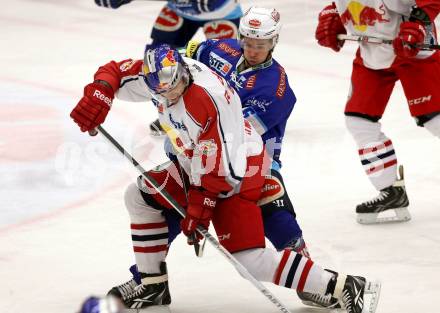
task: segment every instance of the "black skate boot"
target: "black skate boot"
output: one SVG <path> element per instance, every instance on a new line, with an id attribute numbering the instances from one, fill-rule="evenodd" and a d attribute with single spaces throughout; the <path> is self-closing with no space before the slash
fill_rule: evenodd
<path id="1" fill-rule="evenodd" d="M 126 282 L 120 285 L 114 287 L 106 294 L 115 297 L 123 301 L 128 295 L 132 293 L 135 288 L 140 284 L 141 279 L 138 271 L 136 265 L 132 265 L 129 269 L 133 276 L 133 278 Z"/>
<path id="2" fill-rule="evenodd" d="M 368 282 L 364 277 L 347 275 L 348 276 L 342 275 L 336 273 L 334 279 L 329 284 L 329 288 L 334 288 L 333 295 L 334 298 L 338 299 L 342 307 L 349 313 L 374 313 L 376 310 L 380 295 L 380 290 L 381 284 L 378 282 Z"/>
<path id="3" fill-rule="evenodd" d="M 162 262 L 160 266 L 160 273 L 156 274 L 148 274 L 140 272 L 142 284 L 136 286 L 132 292 L 124 297 L 122 300 L 125 306 L 130 309 L 143 309 L 152 306 L 166 306 L 171 303 L 171 299 L 168 284 L 168 278 L 167 274 L 166 263 Z"/>
<path id="4" fill-rule="evenodd" d="M 160 124 L 159 119 L 156 119 L 156 120 L 151 123 L 150 122 L 149 128 L 150 126 L 150 132 L 152 136 L 160 137 L 161 136 L 165 135 L 165 131 L 163 129 Z"/>
<path id="5" fill-rule="evenodd" d="M 381 190 L 379 195 L 373 199 L 358 205 L 356 208 L 357 220 L 360 224 L 369 224 L 391 222 L 398 222 L 409 221 L 411 217 L 408 211 L 409 201 L 406 192 L 404 183 L 403 166 L 399 166 L 399 179 L 392 185 Z M 389 210 L 394 210 L 395 215 L 386 217 L 378 217 L 379 214 Z"/>
<path id="6" fill-rule="evenodd" d="M 332 293 L 334 289 L 333 287 L 332 289 L 327 291 L 325 295 L 317 294 L 318 293 L 301 292 L 297 291 L 297 294 L 300 299 L 305 305 L 322 308 L 331 309 L 340 309 L 341 307 L 339 300 L 332 296 Z M 336 275 L 338 274 L 330 270 L 324 269 L 327 271 Z"/>
<path id="7" fill-rule="evenodd" d="M 113 296 L 123 301 L 123 300 L 127 298 L 127 296 L 131 294 L 138 285 L 134 279 L 132 279 L 120 285 L 114 287 L 106 294 L 112 296 Z"/>

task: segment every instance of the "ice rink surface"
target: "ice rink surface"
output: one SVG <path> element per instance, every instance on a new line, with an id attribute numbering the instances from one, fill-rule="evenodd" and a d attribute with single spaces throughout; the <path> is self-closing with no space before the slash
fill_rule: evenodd
<path id="1" fill-rule="evenodd" d="M 90 137 L 80 132 L 68 115 L 81 96 L 83 87 L 93 79 L 93 74 L 99 66 L 113 59 L 141 58 L 153 22 L 163 3 L 138 0 L 118 10 L 101 9 L 91 0 L 16 0 L 2 3 L 0 13 L 1 52 L 0 58 L 0 309 L 2 313 L 48 313 L 75 312 L 84 298 L 91 294 L 105 294 L 108 288 L 129 278 L 127 268 L 133 261 L 127 215 L 123 203 L 123 190 L 137 175 L 136 171 L 100 137 Z M 382 280 L 383 286 L 378 313 L 438 313 L 437 301 L 440 297 L 440 142 L 415 124 L 409 113 L 400 85 L 396 88 L 383 120 L 384 131 L 393 140 L 399 162 L 405 165 L 412 220 L 404 224 L 361 226 L 355 222 L 354 205 L 376 195 L 360 165 L 354 143 L 344 127 L 343 110 L 348 91 L 351 63 L 356 44 L 347 43 L 340 54 L 318 46 L 314 40 L 316 16 L 327 1 L 303 0 L 252 1 L 255 5 L 276 6 L 281 12 L 284 25 L 275 56 L 285 68 L 298 101 L 288 124 L 282 157 L 284 163 L 283 174 L 313 259 L 325 267 Z M 218 252 L 208 246 L 205 257 L 199 260 L 181 237 L 173 243 L 168 259 L 173 313 L 260 313 L 279 312 L 251 284 L 243 280 Z M 104 126 L 148 168 L 163 162 L 162 141 L 148 136 L 148 123 L 156 117 L 155 108 L 149 103 L 130 103 L 115 101 Z M 319 312 L 301 305 L 295 293 L 269 284 L 269 288 L 295 313 Z"/>

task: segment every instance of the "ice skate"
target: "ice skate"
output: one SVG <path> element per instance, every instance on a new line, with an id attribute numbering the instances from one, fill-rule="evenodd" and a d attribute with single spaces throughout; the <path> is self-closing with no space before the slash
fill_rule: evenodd
<path id="1" fill-rule="evenodd" d="M 133 274 L 133 278 L 128 281 L 124 283 L 114 287 L 108 291 L 107 295 L 115 297 L 123 301 L 127 296 L 133 292 L 135 288 L 139 285 L 140 277 L 139 273 L 138 273 L 136 265 L 132 265 L 129 270 Z"/>
<path id="2" fill-rule="evenodd" d="M 156 120 L 151 123 L 150 122 L 149 128 L 150 126 L 150 134 L 153 136 L 158 137 L 163 136 L 165 135 L 165 131 L 163 129 L 160 124 L 159 119 L 156 119 Z"/>
<path id="3" fill-rule="evenodd" d="M 166 267 L 166 263 L 162 261 L 160 268 L 161 273 L 153 274 L 140 273 L 141 277 L 141 284 L 134 287 L 131 292 L 127 292 L 133 285 L 134 278 L 126 283 L 113 288 L 110 290 L 109 294 L 114 294 L 118 292 L 122 295 L 121 299 L 127 309 L 126 312 L 169 312 L 168 306 L 171 302 L 168 284 L 168 279 Z"/>
<path id="4" fill-rule="evenodd" d="M 113 296 L 122 300 L 125 298 L 134 291 L 134 290 L 138 285 L 134 279 L 132 277 L 132 279 L 120 285 L 113 287 L 107 294 Z"/>
<path id="5" fill-rule="evenodd" d="M 302 303 L 308 306 L 309 306 L 328 309 L 339 309 L 342 307 L 339 303 L 338 299 L 334 298 L 331 294 L 323 295 L 313 293 L 305 292 L 297 292 L 298 297 L 301 299 Z"/>
<path id="6" fill-rule="evenodd" d="M 318 293 L 301 292 L 297 291 L 297 296 L 301 299 L 302 303 L 308 306 L 310 306 L 328 309 L 340 309 L 341 307 L 340 303 L 339 303 L 338 299 L 334 298 L 331 293 L 327 293 L 326 295 L 316 294 Z M 337 276 L 337 273 L 326 269 L 326 271 L 333 273 Z"/>
<path id="7" fill-rule="evenodd" d="M 402 222 L 411 220 L 411 216 L 408 210 L 409 202 L 406 192 L 404 182 L 403 166 L 399 166 L 399 178 L 394 184 L 381 190 L 379 195 L 373 199 L 356 206 L 357 220 L 360 224 L 370 224 L 392 222 Z M 384 216 L 380 217 L 385 211 L 394 213 L 394 216 Z"/>
<path id="8" fill-rule="evenodd" d="M 336 281 L 333 297 L 339 299 L 339 302 L 344 309 L 349 313 L 375 313 L 379 301 L 381 285 L 379 282 L 373 282 L 367 281 L 364 277 L 347 275 L 336 274 Z"/>

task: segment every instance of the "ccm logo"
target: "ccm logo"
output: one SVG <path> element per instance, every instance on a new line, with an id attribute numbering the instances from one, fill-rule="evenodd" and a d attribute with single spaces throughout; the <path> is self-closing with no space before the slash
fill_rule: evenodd
<path id="1" fill-rule="evenodd" d="M 409 100 L 408 103 L 410 105 L 414 105 L 419 104 L 430 101 L 432 97 L 432 95 L 428 95 L 430 96 L 419 97 L 421 98 L 413 99 Z"/>
<path id="2" fill-rule="evenodd" d="M 216 201 L 212 200 L 211 200 L 208 198 L 204 198 L 204 200 L 203 205 L 204 205 L 214 208 L 216 204 Z"/>
<path id="3" fill-rule="evenodd" d="M 220 241 L 222 241 L 230 239 L 231 235 L 231 233 L 227 233 L 229 234 L 218 235 L 219 242 Z"/>
<path id="4" fill-rule="evenodd" d="M 107 97 L 98 90 L 95 90 L 93 96 L 99 99 L 100 100 L 104 101 L 108 106 L 112 106 L 111 105 L 112 100 L 108 97 Z"/>

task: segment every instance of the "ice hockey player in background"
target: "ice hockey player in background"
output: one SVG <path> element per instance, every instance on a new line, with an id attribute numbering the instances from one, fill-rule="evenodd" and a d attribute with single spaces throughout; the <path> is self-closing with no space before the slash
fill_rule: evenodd
<path id="1" fill-rule="evenodd" d="M 219 38 L 236 38 L 239 20 L 242 15 L 242 10 L 240 5 L 237 0 L 169 0 L 161 10 L 156 20 L 151 33 L 152 45 L 166 43 L 174 47 L 184 47 L 195 34 L 199 28 L 202 28 L 207 39 Z M 115 9 L 132 1 L 133 0 L 94 0 L 98 6 L 110 7 Z M 157 136 L 165 135 L 158 119 L 150 124 L 150 131 L 152 135 Z"/>
<path id="2" fill-rule="evenodd" d="M 361 162 L 370 181 L 380 193 L 377 197 L 356 206 L 358 222 L 367 224 L 391 221 L 407 221 L 411 218 L 407 208 L 409 204 L 403 178 L 403 167 L 399 168 L 400 178 L 397 174 L 397 157 L 391 140 L 383 133 L 379 122 L 384 112 L 396 81 L 400 80 L 409 106 L 410 113 L 415 119 L 418 126 L 422 126 L 435 136 L 440 137 L 440 52 L 422 51 L 416 45 L 426 43 L 433 44 L 437 42 L 434 20 L 440 10 L 440 0 L 418 0 L 414 1 L 394 0 L 339 0 L 324 8 L 319 15 L 319 21 L 316 31 L 316 39 L 320 45 L 331 48 L 338 53 L 345 42 L 337 40 L 337 35 L 349 33 L 353 35 L 369 36 L 386 39 L 393 39 L 393 45 L 361 43 L 354 59 L 349 97 L 345 107 L 346 125 L 357 144 Z M 380 213 L 387 210 L 395 210 L 395 217 L 380 217 Z"/>
<path id="3" fill-rule="evenodd" d="M 279 252 L 265 247 L 264 231 L 260 208 L 256 205 L 264 183 L 265 163 L 265 149 L 260 136 L 243 117 L 240 99 L 235 91 L 229 87 L 225 80 L 201 63 L 191 59 L 181 57 L 178 52 L 165 44 L 153 49 L 146 49 L 144 60 L 127 60 L 120 62 L 111 62 L 99 68 L 92 82 L 85 87 L 83 96 L 70 115 L 83 132 L 90 131 L 104 122 L 115 94 L 122 99 L 132 101 L 145 101 L 154 97 L 161 122 L 178 153 L 176 163 L 168 162 L 148 172 L 181 205 L 185 207 L 187 215 L 180 223 L 182 232 L 193 242 L 200 238 L 194 233 L 198 225 L 208 228 L 212 221 L 221 244 L 258 279 L 289 288 L 338 299 L 350 312 L 361 313 L 364 305 L 374 312 L 378 300 L 380 284 L 368 282 L 363 277 L 338 274 L 322 268 L 309 259 L 290 250 Z M 140 177 L 137 184 L 128 185 L 125 195 L 125 204 L 130 217 L 133 248 L 141 282 L 133 291 L 121 298 L 127 308 L 140 308 L 156 305 L 166 305 L 171 302 L 165 258 L 169 247 L 167 215 L 173 211 L 162 197 L 153 191 L 146 181 Z M 189 183 L 188 192 L 184 189 L 179 170 Z"/>

